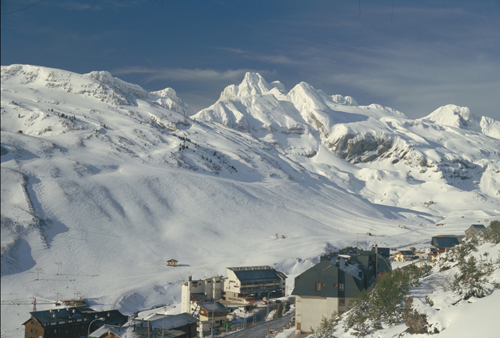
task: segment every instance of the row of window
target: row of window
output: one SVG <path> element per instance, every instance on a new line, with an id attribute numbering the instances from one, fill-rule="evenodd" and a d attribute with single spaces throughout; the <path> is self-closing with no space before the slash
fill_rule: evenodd
<path id="1" fill-rule="evenodd" d="M 257 285 L 274 284 L 279 284 L 279 280 L 269 280 L 267 281 L 261 281 L 243 282 L 240 284 L 244 285 Z"/>
<path id="2" fill-rule="evenodd" d="M 343 283 L 335 283 L 334 282 L 333 287 L 338 287 L 340 292 L 346 291 L 345 290 L 345 284 Z M 316 284 L 315 282 L 315 290 L 317 291 L 321 291 L 321 288 L 326 286 L 326 283 L 317 282 Z"/>

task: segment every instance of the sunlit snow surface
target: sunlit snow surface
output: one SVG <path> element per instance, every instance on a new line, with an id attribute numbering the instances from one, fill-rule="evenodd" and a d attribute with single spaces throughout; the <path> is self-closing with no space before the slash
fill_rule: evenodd
<path id="1" fill-rule="evenodd" d="M 470 112 L 449 107 L 420 120 L 408 120 L 402 113 L 380 105 L 357 106 L 353 98 L 328 95 L 303 82 L 288 92 L 279 82 L 267 83 L 259 74 L 247 74 L 241 85 L 227 87 L 215 105 L 194 114 L 171 88 L 151 93 L 99 71 L 84 75 L 49 68 L 15 65 L 2 67 L 1 124 L 1 182 L 2 300 L 53 302 L 57 298 L 86 297 L 95 309 L 117 309 L 127 314 L 155 306 L 180 303 L 180 284 L 191 275 L 195 278 L 226 274 L 226 266 L 271 265 L 288 274 L 288 292 L 292 290 L 294 277 L 314 264 L 321 252 L 350 245 L 371 246 L 428 245 L 431 235 L 461 233 L 471 224 L 500 218 L 500 126 L 496 120 L 471 118 Z M 2 307 L 2 337 L 22 337 L 31 305 L 6 305 Z M 457 113 L 470 124 L 453 125 Z M 166 267 L 167 259 L 178 259 L 180 267 Z M 52 306 L 39 304 L 41 310 Z"/>

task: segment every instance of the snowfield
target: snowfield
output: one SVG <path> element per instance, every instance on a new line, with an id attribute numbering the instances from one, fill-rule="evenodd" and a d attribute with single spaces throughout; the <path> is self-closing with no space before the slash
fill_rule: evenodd
<path id="1" fill-rule="evenodd" d="M 39 309 L 53 308 L 54 300 L 84 297 L 94 309 L 117 309 L 126 315 L 156 306 L 180 304 L 181 284 L 190 276 L 197 278 L 226 274 L 227 266 L 270 265 L 288 274 L 288 293 L 293 289 L 293 278 L 316 263 L 324 251 L 347 246 L 429 246 L 431 235 L 460 234 L 473 223 L 485 224 L 500 217 L 500 122 L 485 117 L 477 118 L 466 108 L 451 105 L 439 108 L 423 119 L 411 120 L 396 110 L 378 105 L 359 106 L 351 96 L 328 95 L 303 82 L 287 92 L 280 82 L 267 83 L 259 74 L 248 73 L 241 84 L 228 86 L 214 105 L 195 113 L 170 88 L 151 92 L 113 77 L 107 72 L 80 74 L 37 66 L 15 65 L 1 67 L 1 243 L 2 337 L 23 337 L 23 324 L 29 317 L 31 297 L 36 297 Z M 446 337 L 471 337 L 463 327 L 475 318 L 485 324 L 498 297 L 497 292 L 486 298 L 448 310 L 440 323 L 448 328 L 440 334 Z M 177 268 L 165 266 L 172 257 L 180 262 Z"/>
<path id="2" fill-rule="evenodd" d="M 472 253 L 466 257 L 474 256 L 478 262 L 481 260 L 486 261 L 490 260 L 495 263 L 495 269 L 485 284 L 492 292 L 485 297 L 481 298 L 472 297 L 464 301 L 461 296 L 451 290 L 451 285 L 455 276 L 461 274 L 456 262 L 449 264 L 450 269 L 443 269 L 443 259 L 435 262 L 429 276 L 423 278 L 420 286 L 411 288 L 410 296 L 413 296 L 413 307 L 419 314 L 426 315 L 427 327 L 428 332 L 435 332 L 431 334 L 411 334 L 406 332 L 407 326 L 403 323 L 390 327 L 386 325 L 379 331 L 372 332 L 367 336 L 376 338 L 401 337 L 410 337 L 421 338 L 435 336 L 451 338 L 456 337 L 470 337 L 493 338 L 498 337 L 500 326 L 498 322 L 498 305 L 500 303 L 500 252 L 500 244 L 485 243 L 477 247 L 477 251 Z M 344 331 L 345 316 L 332 332 L 338 338 L 353 337 L 353 330 Z M 417 266 L 422 263 L 415 262 Z"/>

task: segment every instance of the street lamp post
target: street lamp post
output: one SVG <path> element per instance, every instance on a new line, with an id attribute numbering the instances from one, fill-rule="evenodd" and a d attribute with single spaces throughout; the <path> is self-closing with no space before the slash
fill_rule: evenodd
<path id="1" fill-rule="evenodd" d="M 90 330 L 92 323 L 98 320 L 104 321 L 106 319 L 102 317 L 99 318 L 97 318 L 90 322 L 88 329 L 88 331 L 87 338 L 89 338 L 90 332 Z"/>
<path id="2" fill-rule="evenodd" d="M 273 293 L 277 292 L 275 291 L 277 290 L 272 290 L 274 291 L 271 291 L 268 293 L 267 302 L 266 317 L 266 321 L 269 313 L 270 294 Z"/>

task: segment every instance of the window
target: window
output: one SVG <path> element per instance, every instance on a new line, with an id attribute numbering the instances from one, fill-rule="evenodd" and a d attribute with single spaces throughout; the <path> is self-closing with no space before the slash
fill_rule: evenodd
<path id="1" fill-rule="evenodd" d="M 341 306 L 345 306 L 345 298 L 341 297 L 343 298 L 339 298 L 339 305 Z"/>
<path id="2" fill-rule="evenodd" d="M 314 285 L 317 285 L 315 287 L 316 291 L 320 291 L 321 289 L 321 287 L 322 283 L 318 282 Z"/>
<path id="3" fill-rule="evenodd" d="M 339 286 L 339 291 L 345 291 L 345 284 L 344 283 L 340 283 Z"/>

